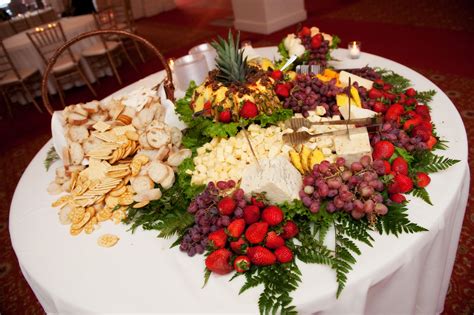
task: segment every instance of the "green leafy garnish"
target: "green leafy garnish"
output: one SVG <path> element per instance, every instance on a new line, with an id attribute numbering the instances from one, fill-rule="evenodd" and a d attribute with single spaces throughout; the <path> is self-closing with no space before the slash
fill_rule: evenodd
<path id="1" fill-rule="evenodd" d="M 436 91 L 434 90 L 427 90 L 429 91 L 425 91 L 417 92 L 415 97 L 418 102 L 420 103 L 427 104 L 432 101 L 433 97 L 436 93 Z"/>
<path id="2" fill-rule="evenodd" d="M 376 68 L 376 72 L 380 74 L 384 82 L 392 85 L 392 92 L 396 94 L 402 93 L 411 85 L 410 80 L 398 74 L 391 70 Z"/>
<path id="3" fill-rule="evenodd" d="M 434 205 L 432 203 L 429 195 L 425 188 L 414 187 L 414 189 L 410 192 L 413 196 L 418 197 L 430 205 Z"/>
<path id="4" fill-rule="evenodd" d="M 48 150 L 47 155 L 44 161 L 44 165 L 46 169 L 46 171 L 48 171 L 52 164 L 56 161 L 60 159 L 60 158 L 56 151 L 54 147 L 53 146 Z"/>
<path id="5" fill-rule="evenodd" d="M 420 151 L 416 153 L 415 158 L 415 162 L 411 165 L 414 172 L 418 172 L 433 173 L 445 170 L 454 165 L 460 162 L 460 160 L 452 159 L 434 154 L 432 151 L 424 150 L 426 151 Z"/>

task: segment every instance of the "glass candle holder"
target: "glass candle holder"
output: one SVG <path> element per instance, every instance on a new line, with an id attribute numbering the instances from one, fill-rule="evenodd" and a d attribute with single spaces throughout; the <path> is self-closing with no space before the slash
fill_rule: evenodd
<path id="1" fill-rule="evenodd" d="M 360 57 L 361 53 L 361 42 L 359 41 L 352 41 L 348 43 L 349 56 L 353 59 L 357 59 Z"/>
<path id="2" fill-rule="evenodd" d="M 195 54 L 191 55 L 186 55 L 175 60 L 174 63 L 174 73 L 176 80 L 177 88 L 184 91 L 188 88 L 190 82 L 193 81 L 198 85 L 202 83 L 206 77 L 208 73 L 208 68 L 206 60 L 204 54 Z"/>
<path id="3" fill-rule="evenodd" d="M 194 47 L 189 50 L 189 54 L 192 55 L 196 54 L 200 54 L 204 55 L 205 58 L 207 63 L 208 69 L 210 71 L 216 68 L 216 64 L 215 59 L 217 57 L 217 53 L 215 49 L 208 43 L 204 43 Z"/>

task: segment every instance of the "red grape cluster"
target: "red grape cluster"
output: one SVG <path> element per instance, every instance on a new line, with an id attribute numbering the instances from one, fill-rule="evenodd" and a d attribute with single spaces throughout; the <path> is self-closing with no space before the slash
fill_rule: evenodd
<path id="1" fill-rule="evenodd" d="M 326 210 L 331 213 L 338 211 L 343 211 L 351 214 L 353 218 L 360 219 L 366 215 L 385 215 L 389 209 L 384 203 L 384 199 L 381 193 L 385 188 L 384 184 L 379 177 L 385 174 L 385 166 L 383 160 L 378 160 L 372 161 L 370 156 L 363 156 L 360 161 L 354 162 L 348 168 L 345 164 L 345 159 L 341 157 L 337 158 L 336 162 L 332 164 L 327 161 L 323 161 L 319 164 L 314 165 L 312 173 L 304 178 L 303 183 L 303 187 L 299 194 L 303 203 L 311 212 L 315 213 L 319 211 L 323 201 L 327 201 Z"/>
<path id="2" fill-rule="evenodd" d="M 222 228 L 227 227 L 234 218 L 241 218 L 243 215 L 243 209 L 246 204 L 244 197 L 244 193 L 242 189 L 235 190 L 232 194 L 232 199 L 236 207 L 234 212 L 230 215 L 222 214 L 218 208 L 218 203 L 222 198 L 222 194 L 226 194 L 230 190 L 235 188 L 235 181 L 231 180 L 227 181 L 218 181 L 217 186 L 214 182 L 210 182 L 204 191 L 198 195 L 190 204 L 188 208 L 188 212 L 194 215 L 195 223 L 192 227 L 188 229 L 180 245 L 180 250 L 187 252 L 190 257 L 196 254 L 203 254 L 208 244 L 208 234 Z"/>
<path id="3" fill-rule="evenodd" d="M 378 142 L 382 140 L 387 140 L 394 144 L 395 146 L 403 148 L 410 152 L 417 150 L 424 150 L 428 149 L 427 143 L 422 141 L 423 139 L 419 136 L 411 136 L 404 130 L 399 127 L 398 123 L 392 121 L 388 121 L 383 124 L 380 132 L 375 134 L 371 134 L 369 135 L 372 147 Z"/>
<path id="4" fill-rule="evenodd" d="M 353 69 L 349 69 L 346 71 L 356 75 L 372 81 L 374 81 L 380 79 L 381 79 L 381 75 L 375 71 L 375 69 L 368 66 L 364 66 L 366 67 Z"/>
<path id="5" fill-rule="evenodd" d="M 313 110 L 318 106 L 322 106 L 325 108 L 326 112 L 325 116 L 331 117 L 334 115 L 339 115 L 339 108 L 336 103 L 336 95 L 341 93 L 343 89 L 336 86 L 336 80 L 334 79 L 326 83 L 325 83 L 317 78 L 309 75 L 297 75 L 294 81 L 294 85 L 290 93 L 289 97 L 286 98 L 283 105 L 284 108 L 292 109 L 296 113 L 302 113 L 304 117 L 308 117 L 308 111 Z"/>

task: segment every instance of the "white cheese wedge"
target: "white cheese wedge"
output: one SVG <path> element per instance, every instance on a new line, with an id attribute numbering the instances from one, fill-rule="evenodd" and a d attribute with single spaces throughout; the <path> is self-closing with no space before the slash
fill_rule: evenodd
<path id="1" fill-rule="evenodd" d="M 302 186 L 302 180 L 301 175 L 297 169 L 285 158 L 281 156 L 273 159 L 264 159 L 259 161 L 261 168 L 255 163 L 248 166 L 244 169 L 240 187 L 244 190 L 248 197 L 253 193 L 260 193 L 265 192 L 268 199 L 271 203 L 281 203 L 287 201 L 291 201 L 298 198 L 298 193 Z"/>
<path id="2" fill-rule="evenodd" d="M 350 73 L 345 71 L 341 71 L 339 74 L 339 80 L 341 83 L 343 87 L 344 87 L 348 86 L 349 78 L 351 78 L 352 85 L 354 82 L 358 82 L 359 86 L 363 86 L 364 87 L 368 90 L 372 88 L 373 84 L 373 81 L 368 80 L 356 75 Z"/>
<path id="3" fill-rule="evenodd" d="M 371 156 L 371 149 L 369 137 L 366 127 L 357 128 L 349 129 L 349 135 L 347 134 L 335 136 L 333 139 L 336 152 L 337 156 L 345 158 L 346 164 L 350 164 L 359 160 L 362 156 L 367 155 Z"/>
<path id="4" fill-rule="evenodd" d="M 371 118 L 377 115 L 377 113 L 371 110 L 357 107 L 355 106 L 351 106 L 351 113 L 350 118 L 353 119 Z M 339 106 L 339 111 L 346 121 L 347 120 L 349 119 L 349 105 Z"/>

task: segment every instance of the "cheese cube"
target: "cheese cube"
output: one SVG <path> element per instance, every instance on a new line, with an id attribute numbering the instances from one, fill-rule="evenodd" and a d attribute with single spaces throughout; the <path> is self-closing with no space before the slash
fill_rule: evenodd
<path id="1" fill-rule="evenodd" d="M 342 135 L 334 136 L 334 144 L 337 155 L 342 157 L 346 159 L 346 163 L 350 164 L 354 162 L 359 161 L 362 156 L 367 155 L 371 155 L 371 149 L 369 137 L 366 127 L 357 128 L 349 129 L 349 135 L 346 134 Z"/>

